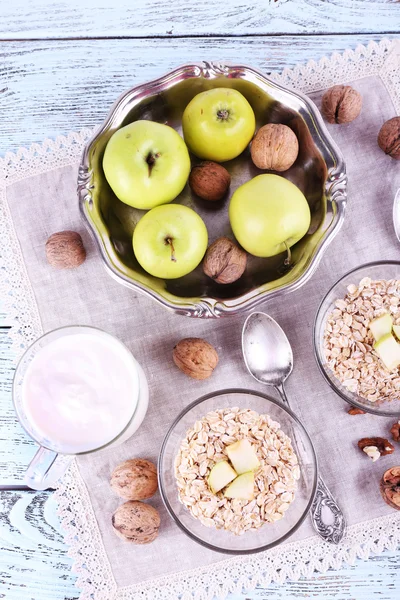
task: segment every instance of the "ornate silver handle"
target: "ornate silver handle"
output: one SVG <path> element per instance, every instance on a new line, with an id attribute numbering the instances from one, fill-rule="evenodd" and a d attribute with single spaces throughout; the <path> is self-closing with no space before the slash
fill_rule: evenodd
<path id="1" fill-rule="evenodd" d="M 344 534 L 346 527 L 346 522 L 342 512 L 320 475 L 317 480 L 317 487 L 314 499 L 310 510 L 312 523 L 314 528 L 321 538 L 328 542 L 338 544 L 341 540 Z M 279 393 L 284 403 L 290 406 L 283 384 L 283 383 L 274 386 Z M 296 439 L 293 431 L 293 443 L 296 450 Z"/>
<path id="2" fill-rule="evenodd" d="M 321 476 L 318 477 L 316 493 L 311 508 L 311 514 L 313 527 L 316 531 L 325 541 L 337 544 L 341 541 L 345 531 L 346 523 L 343 513 L 328 489 Z"/>

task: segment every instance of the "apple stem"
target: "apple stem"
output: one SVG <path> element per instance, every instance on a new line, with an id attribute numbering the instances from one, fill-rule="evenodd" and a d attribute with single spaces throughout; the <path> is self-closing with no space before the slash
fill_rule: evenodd
<path id="1" fill-rule="evenodd" d="M 149 153 L 146 158 L 146 161 L 148 165 L 148 173 L 150 177 L 151 173 L 153 167 L 155 163 L 157 158 L 159 158 L 160 154 L 161 153 L 152 154 L 154 153 L 150 152 Z"/>
<path id="2" fill-rule="evenodd" d="M 175 251 L 172 238 L 169 237 L 165 239 L 165 243 L 166 245 L 170 245 L 171 249 L 171 261 L 176 262 L 177 260 L 175 256 Z"/>
<path id="3" fill-rule="evenodd" d="M 285 240 L 284 244 L 286 248 L 287 253 L 287 257 L 285 258 L 284 263 L 285 266 L 289 266 L 291 264 L 291 260 L 292 258 L 290 249 Z"/>

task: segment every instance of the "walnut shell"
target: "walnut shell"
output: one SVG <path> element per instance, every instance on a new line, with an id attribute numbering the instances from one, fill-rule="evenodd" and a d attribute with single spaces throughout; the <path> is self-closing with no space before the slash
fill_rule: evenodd
<path id="1" fill-rule="evenodd" d="M 358 117 L 361 111 L 362 105 L 362 97 L 360 93 L 350 86 L 340 85 L 336 85 L 326 91 L 322 98 L 321 110 L 329 123 L 335 123 L 339 124 L 348 123 L 352 121 Z"/>
<path id="2" fill-rule="evenodd" d="M 247 253 L 239 247 L 227 237 L 221 237 L 210 245 L 206 252 L 203 263 L 203 270 L 206 275 L 218 283 L 225 284 L 231 283 L 239 279 L 245 270 L 247 261 Z"/>
<path id="3" fill-rule="evenodd" d="M 184 338 L 173 348 L 173 360 L 177 367 L 185 374 L 195 379 L 202 380 L 210 377 L 218 363 L 218 354 L 214 347 L 205 340 L 198 338 Z"/>
<path id="4" fill-rule="evenodd" d="M 384 123 L 380 130 L 378 137 L 378 145 L 385 153 L 389 155 L 396 160 L 400 160 L 400 117 L 394 117 Z"/>
<path id="5" fill-rule="evenodd" d="M 86 255 L 86 251 L 84 247 L 82 239 L 79 233 L 72 231 L 62 231 L 51 235 L 46 242 L 46 255 L 48 263 L 52 266 L 59 269 L 65 269 L 78 267 L 80 265 L 85 261 Z"/>
<path id="6" fill-rule="evenodd" d="M 255 165 L 260 169 L 274 170 L 279 172 L 288 170 L 297 159 L 299 148 L 298 140 L 294 132 L 288 126 L 281 124 L 273 124 L 271 123 L 263 126 L 259 129 L 254 138 L 251 145 L 251 157 Z"/>
<path id="7" fill-rule="evenodd" d="M 136 544 L 147 544 L 152 542 L 157 538 L 160 525 L 160 517 L 158 511 L 153 507 L 144 503 L 136 501 L 128 501 L 120 506 L 113 515 L 112 522 L 115 534 L 123 540 Z"/>
<path id="8" fill-rule="evenodd" d="M 155 465 L 150 461 L 143 459 L 131 459 L 124 462 L 115 468 L 111 476 L 110 484 L 113 491 L 126 500 L 144 500 L 153 496 L 157 490 L 158 485 L 157 480 L 157 470 Z"/>
<path id="9" fill-rule="evenodd" d="M 390 430 L 393 440 L 397 442 L 400 442 L 400 420 L 393 424 Z"/>
<path id="10" fill-rule="evenodd" d="M 394 466 L 389 469 L 384 473 L 380 483 L 380 488 L 381 494 L 386 503 L 395 509 L 400 510 L 400 466 Z"/>
<path id="11" fill-rule="evenodd" d="M 202 199 L 210 201 L 216 201 L 221 200 L 228 190 L 230 185 L 231 179 L 229 172 L 220 164 L 210 161 L 205 161 L 192 168 L 189 178 L 189 184 L 193 192 Z"/>

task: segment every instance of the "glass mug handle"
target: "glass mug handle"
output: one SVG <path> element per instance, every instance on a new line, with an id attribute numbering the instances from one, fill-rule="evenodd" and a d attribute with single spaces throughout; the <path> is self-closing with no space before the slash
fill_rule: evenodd
<path id="1" fill-rule="evenodd" d="M 24 475 L 24 482 L 29 488 L 40 491 L 50 488 L 56 488 L 58 480 L 62 477 L 74 455 L 61 455 L 44 447 L 40 447 L 30 463 Z"/>

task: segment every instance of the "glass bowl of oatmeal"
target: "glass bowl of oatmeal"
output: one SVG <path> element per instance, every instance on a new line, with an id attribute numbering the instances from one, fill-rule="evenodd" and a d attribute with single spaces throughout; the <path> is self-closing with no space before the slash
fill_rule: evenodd
<path id="1" fill-rule="evenodd" d="M 269 396 L 249 390 L 233 389 L 209 394 L 192 403 L 175 419 L 164 440 L 159 459 L 159 488 L 166 508 L 179 527 L 192 539 L 209 549 L 228 554 L 249 554 L 262 551 L 281 543 L 296 531 L 306 517 L 314 497 L 317 478 L 317 464 L 315 452 L 307 431 L 290 409 Z M 227 486 L 215 494 L 211 489 L 208 479 L 213 466 L 223 461 L 230 462 L 226 448 L 240 440 L 248 440 L 260 464 L 254 471 L 254 482 L 249 499 L 227 497 Z"/>
<path id="2" fill-rule="evenodd" d="M 394 325 L 400 325 L 400 261 L 380 261 L 363 265 L 347 273 L 336 282 L 327 293 L 320 304 L 314 324 L 314 349 L 317 363 L 326 381 L 339 396 L 350 404 L 366 412 L 384 416 L 400 416 L 400 367 L 389 371 L 383 363 L 373 347 L 375 341 L 369 326 L 372 320 L 386 313 L 390 314 Z"/>

